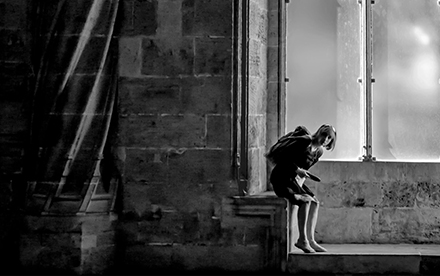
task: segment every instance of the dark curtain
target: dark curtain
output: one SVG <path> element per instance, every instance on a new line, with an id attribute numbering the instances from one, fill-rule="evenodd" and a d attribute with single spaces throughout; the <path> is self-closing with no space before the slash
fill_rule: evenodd
<path id="1" fill-rule="evenodd" d="M 34 68 L 37 73 L 34 88 L 30 137 L 30 145 L 27 156 L 27 175 L 28 190 L 26 203 L 29 211 L 40 213 L 105 212 L 113 208 L 117 176 L 112 165 L 111 156 L 107 156 L 114 113 L 117 88 L 117 41 L 114 37 L 115 24 L 119 0 L 39 0 L 35 5 L 33 48 Z"/>

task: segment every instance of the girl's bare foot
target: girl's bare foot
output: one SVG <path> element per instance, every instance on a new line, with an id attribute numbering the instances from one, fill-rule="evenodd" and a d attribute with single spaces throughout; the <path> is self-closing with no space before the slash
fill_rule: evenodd
<path id="1" fill-rule="evenodd" d="M 308 241 L 300 241 L 298 240 L 294 245 L 298 248 L 302 250 L 305 253 L 315 253 L 315 251 L 310 245 Z"/>
<path id="2" fill-rule="evenodd" d="M 327 252 L 327 250 L 323 247 L 318 244 L 317 243 L 317 242 L 313 240 L 314 241 L 310 241 L 310 246 L 317 252 Z"/>

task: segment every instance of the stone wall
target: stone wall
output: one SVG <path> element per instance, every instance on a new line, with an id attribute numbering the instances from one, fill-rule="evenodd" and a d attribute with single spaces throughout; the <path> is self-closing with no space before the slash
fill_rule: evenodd
<path id="1" fill-rule="evenodd" d="M 339 162 L 321 161 L 310 170 L 321 177 L 322 183 L 308 183 L 314 189 L 321 203 L 320 216 L 318 221 L 316 238 L 323 242 L 332 243 L 440 243 L 440 165 L 432 163 L 376 162 Z"/>
<path id="2" fill-rule="evenodd" d="M 193 1 L 188 0 L 132 1 L 122 1 L 122 23 L 120 32 L 119 87 L 119 120 L 120 130 L 119 153 L 123 174 L 123 213 L 120 218 L 120 244 L 124 245 L 119 259 L 121 268 L 135 270 L 209 270 L 256 271 L 270 267 L 278 271 L 281 267 L 280 256 L 286 249 L 280 241 L 272 244 L 279 249 L 268 248 L 266 235 L 272 231 L 278 231 L 277 241 L 283 237 L 279 233 L 285 211 L 284 200 L 275 198 L 252 204 L 265 205 L 269 210 L 262 213 L 250 211 L 236 219 L 236 210 L 241 210 L 248 203 L 239 199 L 234 200 L 230 197 L 238 194 L 238 187 L 232 172 L 232 99 L 234 92 L 232 88 L 233 32 L 234 1 L 219 1 L 215 0 Z M 264 148 L 265 124 L 267 17 L 267 1 L 251 1 L 251 56 L 249 120 L 249 140 L 251 156 L 252 183 L 257 183 L 252 193 L 265 191 L 265 164 L 261 156 Z M 278 217 L 275 223 L 272 212 L 276 212 Z"/>
<path id="3" fill-rule="evenodd" d="M 5 257 L 0 259 L 0 263 L 5 273 L 10 268 L 16 266 L 18 262 L 18 227 L 20 223 L 20 215 L 17 208 L 22 199 L 21 195 L 24 189 L 22 177 L 24 149 L 28 138 L 28 112 L 31 101 L 29 88 L 33 78 L 33 69 L 31 65 L 31 48 L 32 42 L 30 32 L 31 28 L 29 13 L 32 4 L 28 1 L 5 0 L 0 2 L 0 90 L 0 222 L 0 254 Z"/>

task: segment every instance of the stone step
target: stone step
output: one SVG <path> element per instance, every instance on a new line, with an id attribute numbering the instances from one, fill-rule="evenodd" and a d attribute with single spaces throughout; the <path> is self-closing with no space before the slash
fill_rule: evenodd
<path id="1" fill-rule="evenodd" d="M 288 274 L 299 274 L 303 275 L 312 274 L 353 274 L 376 275 L 440 275 L 440 244 L 322 244 L 329 252 L 306 254 L 296 248 L 291 251 L 288 255 L 287 270 Z"/>

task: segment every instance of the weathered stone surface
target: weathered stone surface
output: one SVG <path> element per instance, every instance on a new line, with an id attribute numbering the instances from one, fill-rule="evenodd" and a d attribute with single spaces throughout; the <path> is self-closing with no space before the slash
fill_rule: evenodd
<path id="1" fill-rule="evenodd" d="M 176 185 L 188 184 L 192 184 L 196 185 L 200 183 L 205 185 L 227 182 L 231 172 L 231 167 L 228 161 L 230 158 L 230 150 L 210 150 L 189 150 L 178 152 L 174 152 L 170 151 L 169 160 L 169 171 L 170 183 L 176 183 Z"/>
<path id="2" fill-rule="evenodd" d="M 384 255 L 370 254 L 333 254 L 329 253 L 319 254 L 299 254 L 289 254 L 288 265 L 287 272 L 294 274 L 350 274 L 369 275 L 373 274 L 384 275 L 415 275 L 419 274 L 420 256 L 417 254 L 403 254 L 399 255 L 395 254 Z"/>
<path id="3" fill-rule="evenodd" d="M 182 35 L 182 5 L 183 5 L 181 1 L 167 0 L 161 0 L 157 2 L 158 6 L 157 5 L 158 24 L 157 35 L 163 37 L 169 37 L 171 41 L 177 37 Z"/>
<path id="4" fill-rule="evenodd" d="M 319 208 L 319 216 L 315 235 L 317 240 L 327 243 L 369 243 L 372 239 L 371 235 L 372 233 L 372 218 L 373 208 Z"/>
<path id="5" fill-rule="evenodd" d="M 262 113 L 262 115 L 249 115 L 248 118 L 248 140 L 249 138 L 248 146 L 249 148 L 264 147 L 264 143 L 266 135 L 266 128 L 264 127 L 265 123 L 265 117 Z"/>
<path id="6" fill-rule="evenodd" d="M 268 1 L 256 0 L 250 2 L 249 25 L 249 34 L 250 38 L 259 41 L 263 45 L 267 45 L 268 25 Z"/>
<path id="7" fill-rule="evenodd" d="M 127 149 L 126 162 L 125 164 L 126 168 L 125 172 L 127 181 L 143 182 L 148 183 L 163 183 L 167 182 L 168 178 L 168 172 L 167 151 L 158 149 L 151 150 L 131 149 Z"/>
<path id="8" fill-rule="evenodd" d="M 269 11 L 268 12 L 268 32 L 267 36 L 268 44 L 267 42 L 268 47 L 278 47 L 279 43 L 279 39 L 280 39 L 278 35 L 279 31 L 279 23 L 278 25 L 279 14 L 278 10 L 271 10 Z M 270 3 L 275 1 L 269 1 Z"/>
<path id="9" fill-rule="evenodd" d="M 15 134 L 25 134 L 28 125 L 26 120 L 22 111 L 23 107 L 23 104 L 18 102 L 0 102 L 0 111 L 2 115 L 0 118 L 0 125 L 2 126 L 2 130 L 0 130 L 0 134 L 10 134 L 8 135 Z"/>
<path id="10" fill-rule="evenodd" d="M 105 246 L 94 248 L 83 249 L 82 252 L 81 268 L 80 273 L 84 275 L 98 275 L 109 274 L 113 272 L 116 261 L 116 249 L 113 244 L 109 246 Z"/>
<path id="11" fill-rule="evenodd" d="M 260 193 L 265 192 L 267 187 L 266 176 L 264 155 L 265 149 L 260 147 L 254 148 L 248 150 L 249 157 L 248 155 L 249 169 L 249 183 L 252 183 L 252 185 L 248 187 L 248 194 L 252 195 Z"/>
<path id="12" fill-rule="evenodd" d="M 141 52 L 141 46 L 142 38 L 138 37 L 121 37 L 119 40 L 119 75 L 122 77 L 135 77 L 140 76 L 141 70 L 142 59 Z M 124 99 L 124 95 L 121 95 L 121 98 Z"/>
<path id="13" fill-rule="evenodd" d="M 415 183 L 395 182 L 388 182 L 382 184 L 383 200 L 380 206 L 387 207 L 415 207 L 416 191 L 417 187 Z"/>
<path id="14" fill-rule="evenodd" d="M 156 34 L 157 29 L 158 27 L 157 0 L 148 1 L 136 0 L 124 0 L 120 2 L 120 15 L 118 19 L 120 23 L 119 24 L 117 30 L 120 35 L 143 35 L 147 36 Z"/>
<path id="15" fill-rule="evenodd" d="M 430 181 L 435 182 L 440 182 L 440 165 L 435 163 L 421 163 L 399 162 L 347 162 L 341 161 L 337 162 L 325 161 L 321 161 L 312 169 L 324 177 L 323 181 L 329 182 L 350 181 L 370 182 L 373 181 L 382 182 L 395 181 L 407 183 L 422 182 Z"/>
<path id="16" fill-rule="evenodd" d="M 182 21 L 183 35 L 186 36 L 232 36 L 232 1 L 200 0 L 197 1 L 193 0 L 183 0 L 182 5 Z"/>
<path id="17" fill-rule="evenodd" d="M 268 47 L 267 50 L 268 51 L 267 56 L 268 69 L 267 70 L 267 79 L 272 82 L 279 82 L 278 69 L 279 60 L 278 59 L 279 55 L 279 51 L 278 47 Z"/>
<path id="18" fill-rule="evenodd" d="M 28 75 L 24 69 L 22 73 L 17 73 L 16 76 L 7 76 L 5 71 L 14 70 L 11 66 L 3 66 L 5 67 L 0 69 L 0 81 L 2 84 L 2 90 L 0 94 L 0 99 L 2 103 L 7 101 L 11 101 L 12 103 L 17 102 L 22 102 L 25 98 L 25 104 L 27 99 L 29 86 L 29 80 Z M 22 109 L 21 112 L 16 115 L 21 116 L 20 113 L 24 113 Z"/>
<path id="19" fill-rule="evenodd" d="M 195 71 L 194 69 L 196 75 L 229 75 L 231 69 L 232 57 L 232 42 L 231 38 L 195 38 L 195 56 L 194 60 L 195 66 Z"/>
<path id="20" fill-rule="evenodd" d="M 384 243 L 434 243 L 439 243 L 440 223 L 440 214 L 437 209 L 425 209 L 403 208 L 384 208 L 373 211 L 372 237 L 375 242 Z"/>
<path id="21" fill-rule="evenodd" d="M 381 203 L 383 194 L 380 183 L 372 183 L 350 182 L 345 181 L 342 183 L 339 182 L 335 183 L 316 183 L 317 191 L 317 195 L 322 205 L 328 208 L 335 207 L 373 207 L 378 205 Z"/>
<path id="22" fill-rule="evenodd" d="M 120 119 L 121 131 L 121 139 L 123 143 L 132 147 L 139 147 L 143 148 L 150 147 L 159 147 L 163 148 L 172 147 L 202 147 L 206 145 L 205 118 L 198 115 L 177 115 L 149 116 L 130 116 Z"/>
<path id="23" fill-rule="evenodd" d="M 174 78 L 126 79 L 121 79 L 120 84 L 120 95 L 121 99 L 120 108 L 122 114 L 225 114 L 229 114 L 231 110 L 231 81 L 230 77 L 203 77 L 199 78 L 189 77 L 184 78 Z"/>
<path id="24" fill-rule="evenodd" d="M 194 58 L 194 50 L 193 39 L 183 38 L 177 38 L 171 41 L 161 38 L 144 38 L 142 41 L 142 64 L 141 73 L 142 75 L 165 76 L 192 75 L 194 70 L 193 68 Z"/>
<path id="25" fill-rule="evenodd" d="M 432 163 L 368 162 L 335 162 L 321 161 L 310 170 L 321 177 L 323 182 L 316 184 L 319 197 L 324 207 L 346 207 L 367 210 L 373 209 L 371 220 L 370 233 L 363 237 L 373 242 L 382 243 L 392 242 L 401 243 L 414 243 L 437 242 L 438 216 L 434 210 L 438 209 L 439 194 L 438 176 L 437 172 L 440 168 L 438 164 Z M 349 237 L 340 236 L 340 242 L 350 242 Z M 329 234 L 328 239 L 324 238 L 325 243 L 334 241 Z M 333 208 L 333 212 L 340 212 L 345 209 Z M 335 226 L 341 228 L 347 224 L 343 223 Z M 321 214 L 319 221 L 324 218 Z"/>
<path id="26" fill-rule="evenodd" d="M 205 271 L 209 272 L 230 271 L 257 271 L 264 266 L 259 258 L 261 248 L 254 246 L 240 246 L 230 247 L 214 246 L 192 245 L 146 246 L 140 245 L 135 247 L 130 247 L 127 251 L 124 258 L 124 263 L 130 273 L 148 270 L 151 272 L 169 272 L 180 273 L 183 271 Z M 243 259 L 243 254 L 248 257 Z M 145 263 L 145 259 L 151 260 Z"/>
<path id="27" fill-rule="evenodd" d="M 265 76 L 260 77 L 249 77 L 249 91 L 250 91 L 248 99 L 248 109 L 249 115 L 258 115 L 264 117 L 266 116 L 267 96 L 268 93 L 267 88 L 267 84 Z M 261 126 L 265 129 L 264 125 Z"/>
<path id="28" fill-rule="evenodd" d="M 231 102 L 232 98 L 231 87 L 231 76 L 210 76 L 208 77 L 197 77 L 197 82 L 187 81 L 185 86 L 182 87 L 182 112 L 200 114 L 214 114 L 229 115 L 231 111 Z"/>
<path id="29" fill-rule="evenodd" d="M 147 213 L 151 210 L 152 206 L 149 198 L 154 198 L 154 194 L 147 193 L 148 189 L 149 189 L 150 185 L 141 184 L 126 182 L 124 186 L 123 198 L 126 203 L 124 207 L 124 211 L 125 217 L 132 218 L 140 218 L 143 214 Z M 129 224 L 127 221 L 123 224 Z M 159 201 L 163 198 L 158 198 Z"/>
<path id="30" fill-rule="evenodd" d="M 0 53 L 0 60 L 4 61 L 15 62 L 19 62 L 28 61 L 30 54 L 26 47 L 28 46 L 28 42 L 26 40 L 26 33 L 18 29 L 0 29 L 0 47 L 2 50 Z"/>
<path id="31" fill-rule="evenodd" d="M 415 201 L 416 207 L 421 208 L 439 208 L 440 206 L 440 185 L 439 183 L 429 182 L 418 182 L 417 184 L 417 188 Z"/>
<path id="32" fill-rule="evenodd" d="M 0 27 L 5 28 L 22 28 L 26 26 L 26 14 L 28 6 L 28 1 L 24 0 L 17 1 L 2 1 L 0 4 L 0 14 L 4 15 L 0 19 Z"/>
<path id="33" fill-rule="evenodd" d="M 231 117 L 227 115 L 226 116 L 212 115 L 207 115 L 207 142 L 206 144 L 208 148 L 227 148 L 231 147 Z"/>

